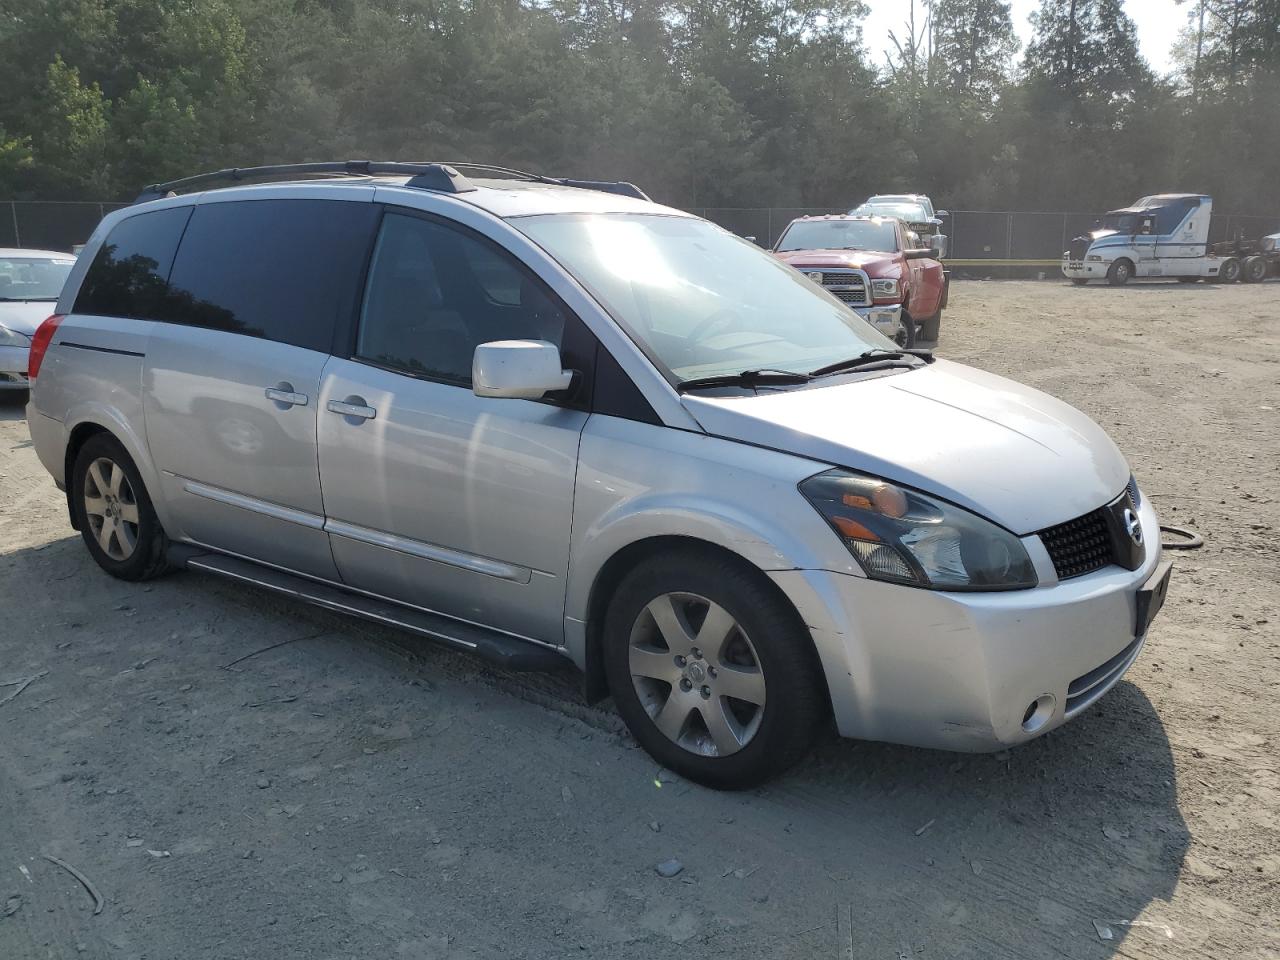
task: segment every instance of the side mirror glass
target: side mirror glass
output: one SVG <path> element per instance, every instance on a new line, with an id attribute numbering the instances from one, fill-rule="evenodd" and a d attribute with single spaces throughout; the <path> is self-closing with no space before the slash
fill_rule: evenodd
<path id="1" fill-rule="evenodd" d="M 475 347 L 472 371 L 473 391 L 476 396 L 502 398 L 541 399 L 549 392 L 568 389 L 573 382 L 573 371 L 563 369 L 559 348 L 550 342 L 529 340 L 510 340 L 484 343 Z"/>
<path id="2" fill-rule="evenodd" d="M 942 258 L 946 255 L 947 247 L 947 239 L 946 235 L 940 234 L 934 234 L 929 239 L 929 247 L 934 251 L 938 258 Z"/>

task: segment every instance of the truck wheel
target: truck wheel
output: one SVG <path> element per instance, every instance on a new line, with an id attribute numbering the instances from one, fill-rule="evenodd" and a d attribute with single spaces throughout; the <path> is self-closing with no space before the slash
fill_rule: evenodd
<path id="1" fill-rule="evenodd" d="M 1123 257 L 1113 262 L 1107 272 L 1107 281 L 1114 286 L 1123 286 L 1132 278 L 1134 271 L 1133 262 Z"/>
<path id="2" fill-rule="evenodd" d="M 915 321 L 905 309 L 900 313 L 900 324 L 893 337 L 895 344 L 902 349 L 910 349 L 914 347 L 917 339 L 917 329 Z"/>
<path id="3" fill-rule="evenodd" d="M 921 342 L 935 344 L 939 341 L 942 312 L 941 306 L 936 313 L 920 322 L 917 334 L 917 343 Z"/>
<path id="4" fill-rule="evenodd" d="M 1266 278 L 1267 270 L 1267 264 L 1263 256 L 1249 256 L 1244 262 L 1242 272 L 1244 282 L 1251 283 L 1260 282 Z"/>
<path id="5" fill-rule="evenodd" d="M 1235 258 L 1227 258 L 1221 264 L 1219 270 L 1217 279 L 1221 282 L 1230 283 L 1235 282 L 1240 279 L 1241 273 L 1241 265 L 1239 260 Z"/>

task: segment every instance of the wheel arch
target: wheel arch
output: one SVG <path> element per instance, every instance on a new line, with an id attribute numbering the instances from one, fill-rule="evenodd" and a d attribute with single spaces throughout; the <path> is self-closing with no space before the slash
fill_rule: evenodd
<path id="1" fill-rule="evenodd" d="M 613 553 L 597 571 L 588 594 L 583 635 L 583 652 L 584 694 L 590 704 L 604 699 L 609 693 L 602 660 L 603 626 L 609 602 L 618 586 L 629 572 L 648 559 L 663 552 L 674 551 L 697 553 L 725 560 L 747 572 L 757 581 L 761 590 L 779 600 L 795 619 L 808 638 L 811 652 L 820 665 L 822 660 L 811 632 L 793 601 L 762 569 L 742 554 L 720 544 L 693 536 L 674 534 L 658 534 L 630 542 Z M 829 712 L 832 702 L 825 671 L 819 668 L 822 679 L 821 692 Z"/>
<path id="2" fill-rule="evenodd" d="M 137 469 L 161 524 L 167 530 L 173 529 L 158 477 L 143 440 L 126 420 L 105 406 L 95 404 L 70 412 L 65 421 L 67 438 L 63 461 L 63 479 L 72 526 L 76 528 L 71 502 L 73 486 L 72 470 L 76 457 L 87 441 L 96 434 L 105 433 L 121 444 Z"/>

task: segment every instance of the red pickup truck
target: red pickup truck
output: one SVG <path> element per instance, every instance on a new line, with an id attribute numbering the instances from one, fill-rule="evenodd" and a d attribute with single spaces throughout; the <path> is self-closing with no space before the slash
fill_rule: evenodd
<path id="1" fill-rule="evenodd" d="M 901 346 L 910 347 L 920 342 L 936 343 L 947 298 L 947 285 L 943 267 L 934 250 L 919 246 L 919 239 L 898 219 L 869 216 L 831 215 L 799 218 L 789 224 L 773 248 L 773 255 L 804 273 Z"/>

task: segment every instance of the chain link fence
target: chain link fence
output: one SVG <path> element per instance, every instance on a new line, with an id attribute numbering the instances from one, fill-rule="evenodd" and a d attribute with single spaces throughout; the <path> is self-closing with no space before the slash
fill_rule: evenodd
<path id="1" fill-rule="evenodd" d="M 949 237 L 948 261 L 958 276 L 1055 276 L 1060 257 L 1072 238 L 1090 230 L 1100 215 L 1081 213 L 986 211 L 952 210 L 942 229 Z M 4 201 L 0 203 L 0 246 L 38 248 L 68 251 L 87 240 L 95 225 L 108 212 L 128 204 L 109 202 Z M 797 208 L 692 208 L 690 212 L 710 220 L 741 236 L 753 238 L 763 246 L 772 246 L 789 223 L 798 217 L 846 212 L 838 209 Z M 1239 234 L 1250 240 L 1280 230 L 1280 216 L 1213 214 L 1209 242 L 1228 240 Z"/>

